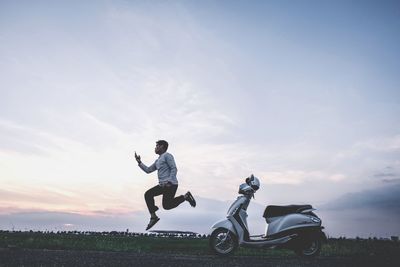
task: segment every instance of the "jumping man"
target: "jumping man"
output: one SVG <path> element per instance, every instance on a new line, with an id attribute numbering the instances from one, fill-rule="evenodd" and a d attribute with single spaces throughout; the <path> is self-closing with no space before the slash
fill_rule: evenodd
<path id="1" fill-rule="evenodd" d="M 144 194 L 146 203 L 151 216 L 150 221 L 146 229 L 147 231 L 156 224 L 160 219 L 155 213 L 159 208 L 155 206 L 154 197 L 159 195 L 163 195 L 162 204 L 164 209 L 169 210 L 175 208 L 185 201 L 188 201 L 192 207 L 196 207 L 196 202 L 189 190 L 185 195 L 175 196 L 178 186 L 178 181 L 176 176 L 177 172 L 177 169 L 174 158 L 171 154 L 167 152 L 168 146 L 168 142 L 164 140 L 160 140 L 156 142 L 155 153 L 159 155 L 158 159 L 149 167 L 142 163 L 140 156 L 135 153 L 135 158 L 138 163 L 138 165 L 145 173 L 151 173 L 157 169 L 159 184 L 148 190 Z"/>

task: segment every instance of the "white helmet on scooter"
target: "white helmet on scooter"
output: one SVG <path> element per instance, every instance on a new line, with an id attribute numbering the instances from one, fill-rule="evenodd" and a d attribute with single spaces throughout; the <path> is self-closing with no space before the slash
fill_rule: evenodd
<path id="1" fill-rule="evenodd" d="M 260 183 L 259 179 L 252 174 L 251 175 L 251 176 L 247 178 L 246 179 L 246 184 L 248 184 L 254 191 L 254 192 L 258 190 L 260 187 Z"/>
<path id="2" fill-rule="evenodd" d="M 255 193 L 254 189 L 252 189 L 252 187 L 245 183 L 244 183 L 239 186 L 239 192 L 238 192 L 239 194 L 250 195 Z"/>

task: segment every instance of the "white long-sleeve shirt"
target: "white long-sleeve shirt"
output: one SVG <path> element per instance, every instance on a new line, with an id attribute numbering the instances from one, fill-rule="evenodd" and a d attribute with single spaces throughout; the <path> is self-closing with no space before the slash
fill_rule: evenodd
<path id="1" fill-rule="evenodd" d="M 138 165 L 144 172 L 149 173 L 150 173 L 156 170 L 158 171 L 157 174 L 158 174 L 159 184 L 162 185 L 167 184 L 165 183 L 170 182 L 173 184 L 178 184 L 178 181 L 176 176 L 177 174 L 177 169 L 174 158 L 170 153 L 166 152 L 162 154 L 161 154 L 157 160 L 151 165 L 148 167 L 144 164 L 142 162 Z"/>

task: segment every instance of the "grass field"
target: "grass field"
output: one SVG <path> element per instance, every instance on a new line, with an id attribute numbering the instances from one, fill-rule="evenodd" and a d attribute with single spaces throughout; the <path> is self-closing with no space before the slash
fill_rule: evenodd
<path id="1" fill-rule="evenodd" d="M 208 246 L 208 238 L 163 237 L 155 237 L 143 235 L 120 232 L 108 233 L 86 233 L 72 232 L 54 233 L 32 232 L 16 232 L 0 231 L 0 248 L 17 248 L 67 250 L 113 251 L 124 252 L 154 252 L 191 254 L 200 255 L 210 254 Z M 334 239 L 330 238 L 327 243 L 323 245 L 321 256 L 367 256 L 394 257 L 400 254 L 400 242 L 396 242 L 388 240 L 366 239 L 359 239 L 355 240 L 345 239 Z M 241 255 L 289 256 L 295 256 L 294 252 L 287 250 L 261 249 L 249 249 L 241 248 L 234 254 Z"/>

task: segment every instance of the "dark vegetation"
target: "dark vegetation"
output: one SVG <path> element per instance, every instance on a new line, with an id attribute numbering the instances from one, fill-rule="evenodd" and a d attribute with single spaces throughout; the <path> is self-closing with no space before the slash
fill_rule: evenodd
<path id="1" fill-rule="evenodd" d="M 157 252 L 192 255 L 206 255 L 210 254 L 207 236 L 188 232 L 143 233 L 121 232 L 53 232 L 13 231 L 0 231 L 0 248 L 11 249 L 38 249 L 61 250 L 109 251 L 120 252 Z M 400 243 L 397 239 L 391 240 L 384 240 L 375 238 L 365 239 L 358 238 L 354 239 L 338 238 L 329 238 L 328 242 L 324 244 L 321 252 L 321 256 L 345 257 L 374 256 L 389 258 L 400 256 Z M 294 252 L 287 250 L 261 249 L 247 249 L 241 248 L 234 254 L 248 256 L 252 255 L 280 257 L 283 256 L 295 257 Z"/>

